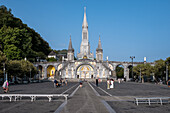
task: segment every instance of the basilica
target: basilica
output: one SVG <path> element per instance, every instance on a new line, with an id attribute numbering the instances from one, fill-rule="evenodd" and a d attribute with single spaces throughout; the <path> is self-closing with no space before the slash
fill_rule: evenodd
<path id="1" fill-rule="evenodd" d="M 116 67 L 121 66 L 119 65 L 123 66 L 124 70 L 124 78 L 127 80 L 129 80 L 130 76 L 130 67 L 136 66 L 139 64 L 146 63 L 145 61 L 143 62 L 126 62 L 112 61 L 108 61 L 108 57 L 106 61 L 103 60 L 103 52 L 100 36 L 99 37 L 98 45 L 96 49 L 96 53 L 95 57 L 94 54 L 90 52 L 90 47 L 88 31 L 88 26 L 86 14 L 86 8 L 84 8 L 84 17 L 82 25 L 82 39 L 80 49 L 80 53 L 77 53 L 77 58 L 75 61 L 75 55 L 74 50 L 71 39 L 71 35 L 70 37 L 68 49 L 67 54 L 67 58 L 65 58 L 63 57 L 62 61 L 50 62 L 38 62 L 34 64 L 37 68 L 39 71 L 39 77 L 42 79 L 47 79 L 51 78 L 53 79 L 58 78 L 77 79 L 92 79 L 99 78 L 104 79 L 112 77 L 115 77 L 116 79 Z M 54 51 L 50 53 L 49 57 L 56 57 L 55 55 L 53 56 Z M 151 65 L 154 65 L 152 62 Z"/>
<path id="2" fill-rule="evenodd" d="M 80 49 L 80 53 L 77 54 L 77 60 L 74 60 L 74 49 L 72 45 L 71 36 L 70 38 L 68 50 L 67 56 L 67 60 L 65 61 L 64 65 L 59 71 L 60 75 L 64 78 L 107 78 L 109 75 L 110 70 L 107 64 L 107 62 L 104 63 L 103 60 L 103 49 L 102 49 L 100 37 L 99 38 L 98 46 L 96 50 L 96 58 L 94 61 L 94 57 L 93 53 L 90 52 L 90 47 L 88 31 L 88 26 L 86 14 L 86 8 L 84 8 L 84 17 L 82 27 L 82 39 Z"/>

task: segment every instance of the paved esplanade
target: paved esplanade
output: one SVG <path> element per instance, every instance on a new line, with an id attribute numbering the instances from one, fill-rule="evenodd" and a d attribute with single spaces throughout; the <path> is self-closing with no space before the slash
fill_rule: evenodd
<path id="1" fill-rule="evenodd" d="M 83 87 L 79 88 L 72 98 L 70 99 L 69 99 L 67 104 L 66 104 L 61 112 L 62 113 L 109 113 L 105 106 L 101 101 L 99 97 L 97 96 L 96 95 L 89 85 L 87 84 L 89 83 L 85 82 L 83 83 Z"/>

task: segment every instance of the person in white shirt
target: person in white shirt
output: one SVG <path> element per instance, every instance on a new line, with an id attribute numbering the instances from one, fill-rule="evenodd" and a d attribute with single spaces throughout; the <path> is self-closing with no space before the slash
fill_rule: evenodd
<path id="1" fill-rule="evenodd" d="M 110 88 L 114 88 L 114 80 L 112 78 L 110 81 Z"/>

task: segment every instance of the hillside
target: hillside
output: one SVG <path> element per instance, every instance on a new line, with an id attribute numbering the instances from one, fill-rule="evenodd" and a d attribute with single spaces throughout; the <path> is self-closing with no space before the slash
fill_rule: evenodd
<path id="1" fill-rule="evenodd" d="M 51 48 L 47 42 L 41 37 L 39 33 L 35 32 L 35 30 L 29 27 L 25 24 L 23 23 L 21 19 L 17 18 L 11 13 L 11 9 L 6 9 L 8 8 L 4 6 L 0 6 L 0 43 L 1 49 L 6 55 L 9 60 L 20 60 L 25 58 L 25 57 L 30 61 L 35 61 L 36 57 L 45 58 L 50 53 L 51 49 Z"/>

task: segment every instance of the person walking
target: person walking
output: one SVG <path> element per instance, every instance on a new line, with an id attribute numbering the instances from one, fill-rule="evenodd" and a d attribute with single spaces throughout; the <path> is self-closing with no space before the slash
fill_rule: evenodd
<path id="1" fill-rule="evenodd" d="M 9 86 L 8 88 L 9 84 L 7 80 L 3 83 L 3 86 L 2 86 L 5 94 L 6 93 L 9 91 Z"/>
<path id="2" fill-rule="evenodd" d="M 121 80 L 122 79 L 118 79 L 118 83 L 120 84 Z"/>
<path id="3" fill-rule="evenodd" d="M 57 80 L 55 78 L 54 83 L 54 88 L 56 88 Z"/>
<path id="4" fill-rule="evenodd" d="M 83 82 L 80 78 L 80 82 L 79 80 L 80 84 L 79 88 L 80 87 L 82 87 L 83 83 Z"/>
<path id="5" fill-rule="evenodd" d="M 107 79 L 107 89 L 110 89 L 110 81 L 111 80 Z"/>
<path id="6" fill-rule="evenodd" d="M 98 79 L 96 79 L 96 85 L 98 88 Z"/>
<path id="7" fill-rule="evenodd" d="M 60 82 L 60 86 L 63 86 L 63 79 L 61 77 Z"/>

